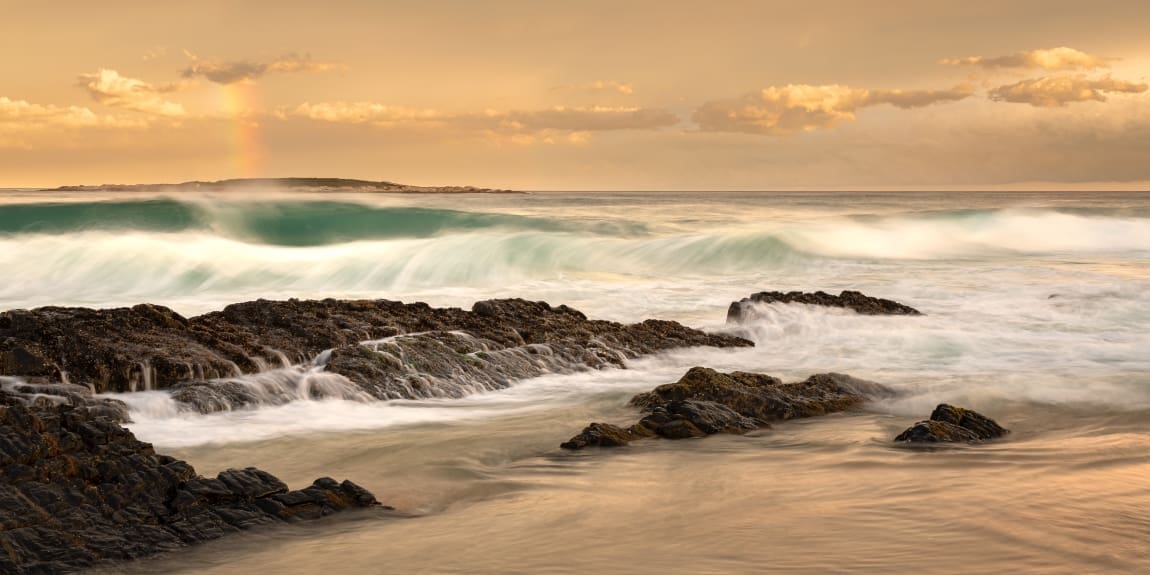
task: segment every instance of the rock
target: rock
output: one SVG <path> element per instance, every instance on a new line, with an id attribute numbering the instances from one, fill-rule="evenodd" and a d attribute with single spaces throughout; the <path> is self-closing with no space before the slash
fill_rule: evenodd
<path id="1" fill-rule="evenodd" d="M 130 422 L 127 405 L 119 400 L 103 397 L 95 397 L 89 388 L 72 384 L 58 383 L 31 383 L 17 379 L 0 376 L 0 389 L 24 404 L 45 407 L 60 405 L 68 405 L 84 412 L 109 418 L 117 422 L 124 423 Z"/>
<path id="2" fill-rule="evenodd" d="M 762 426 L 768 426 L 765 422 L 742 415 L 729 407 L 713 401 L 691 400 L 675 400 L 655 406 L 648 415 L 641 419 L 638 425 L 649 430 L 660 437 L 675 439 L 704 436 L 718 433 L 741 434 Z"/>
<path id="3" fill-rule="evenodd" d="M 918 310 L 891 300 L 871 297 L 856 291 L 844 290 L 837 296 L 820 291 L 814 293 L 793 291 L 784 293 L 776 291 L 760 292 L 733 303 L 728 307 L 727 323 L 740 323 L 753 316 L 753 304 L 793 303 L 850 309 L 862 315 L 923 315 Z"/>
<path id="4" fill-rule="evenodd" d="M 961 442 L 974 443 L 999 438 L 1010 432 L 993 420 L 974 411 L 945 404 L 940 404 L 933 411 L 929 420 L 920 421 L 897 436 L 894 441 L 916 443 Z"/>
<path id="5" fill-rule="evenodd" d="M 774 422 L 827 414 L 852 408 L 871 398 L 891 395 L 890 390 L 878 384 L 835 373 L 814 375 L 801 382 L 785 384 L 777 378 L 768 375 L 744 372 L 721 373 L 709 368 L 693 367 L 677 382 L 660 386 L 651 391 L 634 396 L 629 403 L 647 413 L 639 422 L 628 428 L 598 423 L 592 424 L 560 447 L 568 449 L 579 449 L 590 446 L 614 447 L 625 445 L 632 440 L 656 436 L 672 439 L 699 437 L 718 433 L 741 434 L 751 430 L 767 427 Z"/>
<path id="6" fill-rule="evenodd" d="M 237 358 L 202 343 L 188 320 L 161 306 L 139 305 L 134 307 L 103 310 L 51 307 L 28 310 L 14 310 L 0 313 L 0 373 L 54 381 L 70 381 L 98 392 L 139 390 L 165 387 L 180 380 L 229 376 L 238 372 Z M 250 370 L 256 365 L 240 353 L 240 362 Z"/>
<path id="7" fill-rule="evenodd" d="M 374 496 L 353 483 L 322 478 L 303 490 L 291 491 L 277 478 L 259 469 L 228 469 L 214 478 L 200 477 L 188 463 L 156 453 L 150 444 L 141 442 L 108 415 L 65 402 L 42 405 L 0 389 L 0 572 L 16 575 L 71 572 L 103 564 L 134 559 L 203 542 L 257 526 L 315 518 L 350 509 L 380 507 Z"/>
<path id="8" fill-rule="evenodd" d="M 173 396 L 196 410 L 211 411 L 293 399 L 292 385 L 273 384 L 258 390 L 234 380 L 235 376 L 293 364 L 307 366 L 324 351 L 327 372 L 347 377 L 355 389 L 315 386 L 308 388 L 322 397 L 359 395 L 381 399 L 456 397 L 476 391 L 504 388 L 514 381 L 547 373 L 622 366 L 627 359 L 668 349 L 692 346 L 740 347 L 754 344 L 733 336 L 708 334 L 668 321 L 651 320 L 631 325 L 592 320 L 573 308 L 517 299 L 480 301 L 469 310 L 379 300 L 327 301 L 256 301 L 230 305 L 220 311 L 186 319 L 165 307 L 148 305 L 106 310 L 75 308 L 43 308 L 0 313 L 0 374 L 42 381 L 70 381 L 98 392 L 174 388 Z"/>
<path id="9" fill-rule="evenodd" d="M 624 429 L 610 424 L 600 423 L 592 423 L 579 434 L 560 446 L 566 449 L 581 449 L 588 446 L 615 447 L 625 445 L 636 438 L 630 429 Z"/>

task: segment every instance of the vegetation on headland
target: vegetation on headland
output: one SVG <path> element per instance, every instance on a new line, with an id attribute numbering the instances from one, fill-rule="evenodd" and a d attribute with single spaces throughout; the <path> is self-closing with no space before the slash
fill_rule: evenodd
<path id="1" fill-rule="evenodd" d="M 521 193 L 510 190 L 482 188 L 471 186 L 417 186 L 385 181 L 376 181 L 340 178 L 312 178 L 293 177 L 289 178 L 247 178 L 212 181 L 194 181 L 172 184 L 111 184 L 60 186 L 51 191 L 82 192 L 138 192 L 179 191 L 311 191 L 382 193 Z"/>

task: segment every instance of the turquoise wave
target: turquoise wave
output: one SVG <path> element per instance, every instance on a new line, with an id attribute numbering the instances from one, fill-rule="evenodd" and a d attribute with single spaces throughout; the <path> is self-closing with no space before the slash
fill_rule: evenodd
<path id="1" fill-rule="evenodd" d="M 173 199 L 148 199 L 135 201 L 12 204 L 0 206 L 0 235 L 35 234 L 63 235 L 86 231 L 121 231 L 170 233 L 205 231 L 224 237 L 252 243 L 297 247 L 326 245 L 356 241 L 432 237 L 443 234 L 476 232 L 492 229 L 515 231 L 569 232 L 615 235 L 637 235 L 647 231 L 643 224 L 620 222 L 595 222 L 417 207 L 383 207 L 343 201 L 291 201 L 233 202 L 215 204 L 186 202 Z"/>

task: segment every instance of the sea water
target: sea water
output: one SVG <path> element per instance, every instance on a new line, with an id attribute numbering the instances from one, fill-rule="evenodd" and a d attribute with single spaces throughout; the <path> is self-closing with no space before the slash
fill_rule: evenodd
<path id="1" fill-rule="evenodd" d="M 175 411 L 163 390 L 121 395 L 133 408 L 133 432 L 206 473 L 254 464 L 298 487 L 323 474 L 353 479 L 399 510 L 395 516 L 362 516 L 248 534 L 120 569 L 130 572 L 246 573 L 258 568 L 290 573 L 454 572 L 949 573 L 1004 571 L 1035 573 L 1141 572 L 1150 569 L 1150 198 L 1150 193 L 653 193 L 411 194 L 266 193 L 252 194 L 75 193 L 11 191 L 0 196 L 0 309 L 58 305 L 101 307 L 156 303 L 190 316 L 254 298 L 380 298 L 464 307 L 484 298 L 519 297 L 573 306 L 593 318 L 628 322 L 657 318 L 750 337 L 757 347 L 737 350 L 686 349 L 635 360 L 625 369 L 546 375 L 503 390 L 450 400 L 401 401 L 309 400 L 208 415 Z M 591 421 L 632 422 L 628 396 L 674 380 L 693 365 L 764 372 L 790 380 L 832 370 L 887 384 L 900 394 L 855 412 L 783 424 L 748 436 L 642 442 L 618 451 L 563 452 L 556 447 Z M 890 439 L 942 401 L 978 409 L 1014 431 L 1007 441 L 923 452 L 893 445 Z M 762 305 L 753 323 L 726 325 L 728 303 L 762 290 L 854 290 L 914 306 L 922 317 L 876 317 L 801 305 Z"/>

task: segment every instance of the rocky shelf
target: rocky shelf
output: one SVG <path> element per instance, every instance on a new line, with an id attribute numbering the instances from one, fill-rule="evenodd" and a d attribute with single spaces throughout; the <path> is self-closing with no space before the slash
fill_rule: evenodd
<path id="1" fill-rule="evenodd" d="M 147 389 L 171 389 L 173 398 L 203 412 L 283 399 L 291 391 L 271 386 L 260 390 L 228 378 L 265 371 L 271 366 L 323 364 L 326 373 L 347 379 L 309 387 L 308 393 L 386 399 L 460 397 L 471 392 L 504 388 L 518 380 L 547 373 L 624 366 L 625 360 L 668 349 L 695 346 L 742 347 L 753 345 L 750 341 L 729 335 L 708 334 L 668 321 L 650 320 L 630 325 L 590 319 L 575 309 L 518 299 L 480 301 L 469 310 L 383 300 L 257 301 L 229 305 L 223 310 L 187 319 L 165 307 L 147 304 L 107 310 L 53 307 L 0 312 L 0 375 L 20 376 L 30 383 L 66 382 L 100 392 L 123 392 Z"/>
<path id="2" fill-rule="evenodd" d="M 255 468 L 225 470 L 213 478 L 200 477 L 188 463 L 155 452 L 150 444 L 139 441 L 109 415 L 63 403 L 42 402 L 39 395 L 0 391 L 0 573 L 22 575 L 70 572 L 100 564 L 130 560 L 201 543 L 253 527 L 314 519 L 342 511 L 381 507 L 374 496 L 353 482 L 319 478 L 309 487 L 293 491 L 273 475 Z"/>

